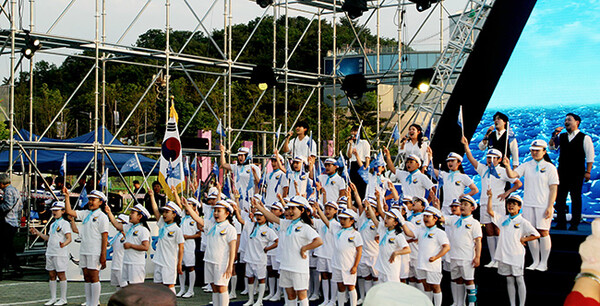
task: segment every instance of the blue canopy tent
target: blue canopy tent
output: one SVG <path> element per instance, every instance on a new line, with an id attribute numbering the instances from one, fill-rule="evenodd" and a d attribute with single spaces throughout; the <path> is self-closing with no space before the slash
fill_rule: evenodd
<path id="1" fill-rule="evenodd" d="M 67 154 L 67 174 L 78 174 L 85 170 L 86 166 L 93 159 L 93 152 L 85 152 L 65 150 L 51 150 L 37 149 L 37 157 L 31 156 L 33 159 L 37 158 L 37 167 L 44 173 L 58 173 L 65 154 Z M 77 137 L 68 139 L 56 139 L 43 137 L 40 142 L 43 143 L 79 143 L 89 145 L 94 143 L 94 131 Z M 133 156 L 135 158 L 133 153 L 110 153 L 110 156 L 120 170 Z M 139 161 L 143 170 L 146 175 L 152 170 L 156 160 L 138 154 Z M 0 171 L 7 171 L 9 163 L 9 151 L 5 150 L 0 153 Z M 21 128 L 18 134 L 14 134 L 14 139 L 20 141 L 29 141 L 29 132 Z M 100 131 L 98 138 L 102 139 L 102 132 L 107 143 L 111 141 L 114 136 L 103 127 Z M 104 163 L 108 169 L 110 174 L 117 174 L 117 171 L 107 157 Z M 140 170 L 136 169 L 121 173 L 124 175 L 141 175 Z M 20 172 L 22 165 L 19 159 L 13 166 L 14 171 Z M 25 167 L 28 168 L 29 162 L 25 156 L 21 156 L 23 159 Z M 14 150 L 13 159 L 16 160 L 19 156 L 19 150 Z M 124 145 L 117 139 L 115 139 L 111 145 Z M 158 174 L 158 165 L 154 170 L 152 174 Z M 101 160 L 103 154 L 98 154 L 98 160 Z M 31 139 L 35 139 L 39 136 L 33 134 Z"/>

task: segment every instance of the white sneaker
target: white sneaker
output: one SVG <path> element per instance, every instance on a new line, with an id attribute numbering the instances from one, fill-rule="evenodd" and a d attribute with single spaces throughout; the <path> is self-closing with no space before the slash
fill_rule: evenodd
<path id="1" fill-rule="evenodd" d="M 208 288 L 204 288 L 203 286 L 203 291 L 207 293 L 212 293 L 212 288 L 209 284 Z"/>
<path id="2" fill-rule="evenodd" d="M 327 305 L 330 306 L 335 306 L 337 305 L 337 301 L 334 299 L 333 299 L 329 301 Z"/>
<path id="3" fill-rule="evenodd" d="M 59 300 L 56 298 L 52 298 L 54 299 L 51 299 L 44 304 L 45 305 L 47 306 L 52 305 Z"/>
<path id="4" fill-rule="evenodd" d="M 534 263 L 526 268 L 528 270 L 536 270 L 537 266 L 538 268 L 539 263 L 535 263 L 534 261 Z"/>
<path id="5" fill-rule="evenodd" d="M 248 290 L 246 289 L 245 289 L 239 293 L 242 295 L 247 295 L 248 294 Z"/>
<path id="6" fill-rule="evenodd" d="M 540 263 L 535 269 L 536 270 L 543 272 L 547 271 L 548 269 L 547 265 L 544 265 Z"/>
<path id="7" fill-rule="evenodd" d="M 281 295 L 279 294 L 275 294 L 268 300 L 271 301 L 279 301 L 281 299 Z"/>
<path id="8" fill-rule="evenodd" d="M 56 306 L 58 306 L 67 305 L 67 301 L 62 299 L 60 299 L 55 303 L 53 304 Z"/>
<path id="9" fill-rule="evenodd" d="M 79 305 L 81 306 L 86 306 L 86 302 L 84 302 Z"/>
<path id="10" fill-rule="evenodd" d="M 237 297 L 236 293 L 234 292 L 233 292 L 229 294 L 229 298 L 232 299 L 236 299 Z"/>
<path id="11" fill-rule="evenodd" d="M 318 294 L 314 294 L 309 297 L 309 301 L 315 301 L 319 299 L 319 295 Z"/>
<path id="12" fill-rule="evenodd" d="M 258 301 L 254 303 L 253 306 L 263 306 L 263 305 L 262 301 Z"/>
<path id="13" fill-rule="evenodd" d="M 247 302 L 242 305 L 244 306 L 252 306 L 254 303 L 255 302 L 250 300 L 248 301 Z"/>
<path id="14" fill-rule="evenodd" d="M 181 289 L 176 295 L 176 297 L 181 297 L 186 291 L 183 289 Z"/>
<path id="15" fill-rule="evenodd" d="M 186 293 L 182 295 L 182 298 L 190 298 L 194 296 L 194 291 L 187 291 Z"/>
<path id="16" fill-rule="evenodd" d="M 263 298 L 263 300 L 271 300 L 269 299 L 273 297 L 273 293 L 269 293 L 268 295 Z"/>
<path id="17" fill-rule="evenodd" d="M 318 305 L 320 306 L 327 306 L 329 302 L 329 300 L 325 300 L 320 304 Z"/>
<path id="18" fill-rule="evenodd" d="M 363 299 L 362 298 L 357 300 L 357 305 L 361 305 L 363 303 Z"/>
<path id="19" fill-rule="evenodd" d="M 489 268 L 496 268 L 498 267 L 498 263 L 494 260 L 491 261 L 491 262 L 484 266 L 484 267 Z"/>

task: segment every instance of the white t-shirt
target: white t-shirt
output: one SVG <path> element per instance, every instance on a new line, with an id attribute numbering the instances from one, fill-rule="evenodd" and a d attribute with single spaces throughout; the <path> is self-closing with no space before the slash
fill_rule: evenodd
<path id="1" fill-rule="evenodd" d="M 335 173 L 330 176 L 326 174 L 322 174 L 317 178 L 325 190 L 326 194 L 326 199 L 320 198 L 321 202 L 323 205 L 327 202 L 332 202 L 336 203 L 340 196 L 339 195 L 340 191 L 345 189 L 345 182 L 342 177 Z"/>
<path id="2" fill-rule="evenodd" d="M 329 220 L 330 225 L 328 228 L 325 224 L 321 219 L 313 219 L 314 225 L 317 232 L 322 239 L 323 240 L 323 244 L 314 250 L 314 255 L 320 258 L 331 259 L 333 255 L 334 251 L 334 237 L 330 229 L 333 225 L 333 227 L 340 226 L 338 221 L 334 219 Z"/>
<path id="3" fill-rule="evenodd" d="M 365 192 L 365 198 L 375 195 L 376 188 L 380 188 L 380 198 L 383 204 L 385 201 L 385 195 L 389 188 L 389 184 L 391 181 L 382 174 L 380 175 L 376 175 L 369 172 L 368 175 L 368 180 Z"/>
<path id="4" fill-rule="evenodd" d="M 356 156 L 352 153 L 352 149 L 355 148 L 357 149 L 357 152 L 361 160 L 361 161 L 365 162 L 366 158 L 370 156 L 370 145 L 368 141 L 364 139 L 360 139 L 357 145 L 354 141 L 351 141 L 348 145 L 349 150 L 350 152 L 350 156 L 349 161 L 352 162 L 357 161 Z"/>
<path id="5" fill-rule="evenodd" d="M 375 264 L 374 269 L 382 273 L 389 274 L 394 271 L 399 271 L 401 266 L 401 256 L 396 257 L 393 263 L 390 263 L 389 260 L 393 252 L 403 249 L 405 247 L 409 246 L 403 234 L 396 234 L 395 229 L 389 230 L 380 221 L 378 230 L 379 242 L 379 253 Z"/>
<path id="6" fill-rule="evenodd" d="M 265 179 L 266 185 L 266 190 L 264 198 L 265 204 L 269 208 L 273 203 L 278 201 L 277 194 L 282 194 L 284 185 L 285 185 L 286 177 L 285 173 L 279 169 L 275 170 L 266 175 Z"/>
<path id="7" fill-rule="evenodd" d="M 443 185 L 442 190 L 444 199 L 441 207 L 449 207 L 453 199 L 457 199 L 464 193 L 465 189 L 473 183 L 472 179 L 468 175 L 459 172 L 455 172 L 453 176 L 448 172 L 444 171 L 440 171 L 440 176 L 443 181 Z"/>
<path id="8" fill-rule="evenodd" d="M 319 237 L 317 233 L 310 225 L 306 224 L 299 219 L 294 220 L 280 220 L 280 227 L 281 235 L 286 237 L 280 240 L 280 256 L 279 258 L 281 263 L 280 268 L 282 270 L 299 273 L 309 273 L 309 255 L 306 251 L 306 258 L 302 258 L 300 251 L 302 247 L 311 243 L 315 239 Z"/>
<path id="9" fill-rule="evenodd" d="M 102 240 L 102 233 L 108 233 L 109 221 L 108 217 L 98 208 L 96 211 L 84 210 L 80 210 L 76 211 L 77 219 L 82 221 L 82 223 L 79 227 L 79 235 L 81 239 L 80 252 L 81 255 L 94 255 L 101 256 Z"/>
<path id="10" fill-rule="evenodd" d="M 291 173 L 287 173 L 287 178 L 285 181 L 284 187 L 288 187 L 288 197 L 292 197 L 298 195 L 302 195 L 306 194 L 306 189 L 308 182 L 309 174 L 302 171 L 298 172 L 294 171 L 289 172 Z M 298 190 L 297 191 L 294 182 L 296 182 L 298 186 Z M 304 195 L 307 196 L 309 195 Z"/>
<path id="11" fill-rule="evenodd" d="M 261 172 L 257 165 L 251 164 L 246 165 L 230 164 L 231 168 L 234 175 L 234 181 L 232 182 L 237 189 L 240 195 L 240 208 L 248 210 L 250 209 L 250 203 L 249 199 L 255 194 L 254 189 L 255 185 L 254 176 L 252 169 L 254 169 L 259 180 L 260 180 Z"/>
<path id="12" fill-rule="evenodd" d="M 309 138 L 310 137 L 306 136 L 301 140 L 296 137 L 290 140 L 288 144 L 290 151 L 292 157 L 299 156 L 303 156 L 307 158 L 312 154 L 316 156 L 317 149 L 316 142 L 312 139 L 312 144 L 309 153 Z"/>
<path id="13" fill-rule="evenodd" d="M 416 267 L 421 270 L 433 272 L 442 272 L 442 261 L 440 257 L 435 262 L 430 262 L 429 258 L 438 254 L 442 249 L 442 245 L 447 244 L 449 245 L 448 237 L 444 231 L 436 227 L 430 229 L 426 227 L 421 227 L 416 230 L 415 235 L 418 240 L 419 250 L 419 254 L 417 258 L 417 263 Z"/>
<path id="14" fill-rule="evenodd" d="M 255 264 L 266 265 L 267 261 L 267 253 L 265 253 L 264 248 L 273 245 L 278 238 L 278 237 L 274 230 L 269 227 L 266 223 L 261 226 L 257 224 L 247 223 L 245 227 L 250 228 L 250 234 L 247 245 L 246 250 L 244 254 L 244 260 L 246 263 Z"/>
<path id="15" fill-rule="evenodd" d="M 400 153 L 404 153 L 406 157 L 407 156 L 411 154 L 413 154 L 419 156 L 422 162 L 422 166 L 420 167 L 427 166 L 429 163 L 429 156 L 427 152 L 427 148 L 429 147 L 429 143 L 427 141 L 423 141 L 421 146 L 419 149 L 418 143 L 419 142 L 417 142 L 413 144 L 412 141 L 408 140 L 405 144 L 404 149 L 400 149 Z"/>
<path id="16" fill-rule="evenodd" d="M 207 230 L 207 234 L 204 236 L 207 244 L 204 257 L 204 261 L 207 262 L 220 265 L 227 266 L 230 254 L 229 242 L 237 240 L 238 234 L 234 226 L 227 220 L 220 223 L 214 223 Z"/>
<path id="17" fill-rule="evenodd" d="M 112 259 L 111 270 L 122 270 L 124 254 L 124 249 L 123 245 L 125 241 L 125 237 L 121 232 L 117 232 L 117 234 L 113 237 L 109 238 L 108 245 L 109 248 L 112 247 Z M 108 249 L 107 252 L 108 254 Z"/>
<path id="18" fill-rule="evenodd" d="M 184 235 L 193 235 L 197 234 L 200 230 L 198 228 L 198 223 L 188 215 L 185 215 L 182 219 L 180 226 L 182 231 L 183 236 Z M 185 239 L 184 237 L 185 242 L 184 243 L 184 249 L 186 250 L 190 250 L 195 251 L 196 246 L 196 242 L 195 239 Z"/>
<path id="19" fill-rule="evenodd" d="M 125 243 L 130 243 L 136 245 L 141 245 L 143 241 L 150 241 L 150 233 L 148 229 L 142 225 L 138 223 L 135 227 L 133 224 L 123 224 L 123 230 L 125 234 Z M 145 258 L 146 252 L 142 251 L 134 250 L 133 248 L 129 248 L 124 251 L 123 263 L 128 264 L 145 265 Z"/>
<path id="20" fill-rule="evenodd" d="M 485 164 L 479 162 L 476 171 L 481 177 L 481 182 L 480 203 L 482 206 L 487 205 L 488 197 L 486 191 L 491 188 L 493 196 L 492 201 L 492 205 L 497 207 L 501 206 L 504 207 L 504 202 L 498 199 L 498 194 L 499 195 L 505 192 L 505 186 L 507 182 L 513 184 L 517 179 L 512 179 L 508 177 L 506 173 L 506 169 L 499 166 L 494 167 L 501 179 L 499 179 L 489 173 L 489 167 Z"/>
<path id="21" fill-rule="evenodd" d="M 62 218 L 60 218 L 52 223 L 49 227 L 49 237 L 46 252 L 46 256 L 68 256 L 69 252 L 68 252 L 67 248 L 61 248 L 60 243 L 66 242 L 66 235 L 72 233 L 70 223 Z"/>
<path id="22" fill-rule="evenodd" d="M 504 221 L 509 218 L 509 215 L 505 215 L 495 214 L 491 221 L 499 228 L 500 232 L 499 238 L 494 258 L 496 261 L 523 268 L 525 259 L 525 249 L 519 240 L 523 237 L 534 235 L 539 236 L 538 231 L 524 218 L 520 214 L 507 225 L 503 226 Z"/>
<path id="23" fill-rule="evenodd" d="M 402 170 L 397 170 L 396 175 L 397 179 L 401 182 L 402 188 L 403 196 L 408 197 L 412 197 L 416 196 L 425 197 L 426 191 L 431 189 L 434 185 L 428 177 L 424 174 L 417 170 L 410 177 L 410 172 Z"/>
<path id="24" fill-rule="evenodd" d="M 339 223 L 335 224 L 332 224 L 330 229 L 334 238 L 334 253 L 332 259 L 332 268 L 338 269 L 344 271 L 349 271 L 354 264 L 357 254 L 357 248 L 363 245 L 361 234 L 352 227 L 344 229 Z"/>
<path id="25" fill-rule="evenodd" d="M 538 164 L 535 160 L 531 160 L 514 169 L 519 175 L 519 177 L 524 177 L 524 186 L 523 207 L 538 207 L 543 208 L 547 207 L 550 195 L 550 185 L 559 185 L 559 179 L 557 169 L 553 164 L 542 159 Z"/>
<path id="26" fill-rule="evenodd" d="M 238 248 L 238 253 L 242 253 L 246 251 L 247 246 L 249 237 L 251 233 L 251 227 L 253 224 L 253 220 L 250 219 L 249 214 L 241 214 L 245 225 L 242 226 L 241 222 L 238 221 L 237 217 L 233 218 L 234 222 L 233 224 L 236 229 L 238 233 L 240 242 Z M 244 258 L 242 256 L 242 261 Z"/>
<path id="27" fill-rule="evenodd" d="M 363 242 L 363 249 L 362 253 L 361 262 L 369 266 L 373 266 L 377 258 L 379 251 L 379 244 L 376 238 L 378 234 L 377 228 L 372 220 L 367 217 L 364 211 L 360 216 L 357 224 L 358 226 L 358 230 L 361 234 Z"/>
<path id="28" fill-rule="evenodd" d="M 449 252 L 450 258 L 456 260 L 473 260 L 475 257 L 475 244 L 474 239 L 482 237 L 482 231 L 480 222 L 475 219 L 470 215 L 462 220 L 462 223 L 459 228 L 455 223 L 462 217 L 457 215 L 445 216 L 446 232 L 453 232 L 447 235 L 451 243 L 451 248 Z"/>
<path id="29" fill-rule="evenodd" d="M 157 223 L 159 230 L 159 235 L 153 260 L 155 264 L 173 269 L 176 269 L 178 260 L 178 245 L 184 243 L 183 233 L 177 224 L 174 222 L 168 225 L 165 222 L 162 215 Z M 161 232 L 163 233 L 161 238 Z"/>
<path id="30" fill-rule="evenodd" d="M 273 229 L 273 230 L 278 238 L 279 238 L 280 232 L 279 233 L 280 225 L 276 223 L 270 223 L 269 221 L 268 226 L 269 228 Z M 279 248 L 280 241 L 278 241 L 278 247 L 277 247 L 274 249 L 268 251 L 267 254 L 269 256 L 277 256 Z"/>
<path id="31" fill-rule="evenodd" d="M 423 220 L 423 214 L 421 213 L 415 213 L 413 212 L 409 218 L 408 223 L 410 223 L 415 227 L 410 229 L 415 233 L 415 230 L 422 228 L 426 228 L 425 227 Z M 413 241 L 409 243 L 409 245 L 411 249 L 410 257 L 411 261 L 415 264 L 418 257 L 419 251 L 418 241 Z M 412 239 L 406 239 L 408 240 L 412 240 L 415 238 L 410 238 Z"/>

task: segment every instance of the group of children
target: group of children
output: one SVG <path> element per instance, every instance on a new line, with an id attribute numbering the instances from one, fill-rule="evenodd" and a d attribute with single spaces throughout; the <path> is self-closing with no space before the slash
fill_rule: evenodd
<path id="1" fill-rule="evenodd" d="M 454 305 L 475 305 L 477 297 L 474 275 L 481 259 L 482 222 L 485 226 L 492 261 L 489 266 L 498 268 L 498 273 L 506 277 L 511 305 L 516 305 L 517 288 L 520 304 L 524 305 L 526 292 L 523 277 L 525 251 L 523 243 L 540 238 L 539 231 L 519 213 L 524 201 L 519 196 L 510 194 L 522 185 L 512 170 L 500 167 L 501 153 L 494 149 L 488 151 L 485 165 L 475 160 L 463 138 L 468 159 L 482 178 L 481 223 L 472 216 L 479 204 L 472 196 L 479 192 L 472 180 L 461 171 L 462 156 L 451 152 L 447 158 L 447 171 L 435 169 L 435 175 L 444 181 L 441 191 L 423 171 L 422 159 L 418 155 L 408 154 L 402 170 L 396 168 L 387 148 L 367 166 L 359 162 L 367 188 L 362 195 L 355 185 L 338 174 L 339 163 L 333 158 L 326 159 L 321 167 L 316 156 L 295 156 L 288 167 L 276 150 L 270 159 L 272 172 L 264 173 L 249 161 L 249 149 L 239 149 L 236 164 L 227 164 L 222 146 L 220 166 L 232 173 L 224 178 L 230 185 L 230 197 L 225 196 L 219 183 L 203 195 L 202 202 L 195 198 L 181 198 L 174 192 L 175 198 L 159 209 L 152 195 L 152 212 L 139 204 L 132 207 L 129 214 L 115 217 L 106 205 L 106 196 L 100 191 L 90 192 L 88 210 L 73 211 L 65 188 L 65 202 L 55 202 L 52 208 L 55 220 L 46 236 L 35 230 L 31 232 L 48 240 L 47 269 L 50 273 L 51 300 L 45 305 L 66 305 L 66 254 L 63 249 L 71 240 L 71 225 L 60 217 L 65 214 L 82 221 L 79 230 L 81 241 L 80 265 L 85 278 L 86 305 L 97 305 L 100 292 L 98 271 L 106 265 L 106 247 L 113 246 L 111 283 L 119 288 L 145 281 L 145 257 L 153 241 L 146 221 L 153 216 L 157 218 L 158 234 L 154 256 L 154 282 L 166 285 L 178 296 L 186 298 L 194 296 L 196 238 L 201 238 L 200 250 L 204 252 L 204 280 L 212 294 L 213 305 L 229 305 L 229 285 L 235 293 L 235 264 L 245 264 L 246 291 L 250 300 L 244 306 L 261 306 L 264 300 L 278 301 L 283 291 L 286 305 L 304 305 L 323 297 L 323 305 L 358 305 L 372 286 L 381 282 L 403 282 L 421 290 L 438 306 L 442 303 L 441 279 L 443 269 L 450 272 Z M 402 186 L 402 199 L 385 171 L 387 167 Z M 108 241 L 109 222 L 119 232 Z M 57 276 L 61 286 L 61 298 L 57 301 L 55 293 Z M 179 274 L 180 292 L 174 289 Z M 443 203 L 437 198 L 438 193 L 443 194 Z M 507 182 L 512 184 L 511 189 L 504 188 Z M 269 295 L 264 297 L 268 285 Z"/>

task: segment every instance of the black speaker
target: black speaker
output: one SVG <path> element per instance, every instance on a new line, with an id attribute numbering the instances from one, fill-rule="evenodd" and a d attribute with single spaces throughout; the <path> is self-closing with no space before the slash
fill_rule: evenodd
<path id="1" fill-rule="evenodd" d="M 348 97 L 356 100 L 360 99 L 367 90 L 367 82 L 363 74 L 359 73 L 360 74 L 355 74 L 347 75 L 344 79 L 342 83 L 341 88 L 345 92 Z"/>
<path id="2" fill-rule="evenodd" d="M 123 198 L 120 194 L 116 193 L 108 193 L 108 201 L 107 203 L 110 208 L 112 212 L 121 212 L 123 208 Z"/>
<path id="3" fill-rule="evenodd" d="M 181 137 L 180 139 L 183 148 L 188 148 L 199 149 L 208 150 L 209 148 L 209 139 L 207 138 L 187 137 Z"/>
<path id="4" fill-rule="evenodd" d="M 366 12 L 368 9 L 366 0 L 347 0 L 343 3 L 342 8 L 342 10 L 348 13 L 348 15 L 350 19 L 354 19 L 359 17 L 363 15 L 363 12 Z"/>

